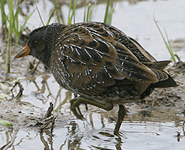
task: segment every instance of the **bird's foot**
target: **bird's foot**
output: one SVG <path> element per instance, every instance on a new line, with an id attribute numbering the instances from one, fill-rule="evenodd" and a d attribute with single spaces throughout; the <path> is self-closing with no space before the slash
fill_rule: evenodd
<path id="1" fill-rule="evenodd" d="M 79 105 L 81 104 L 85 104 L 86 108 L 87 111 L 88 109 L 87 104 L 92 104 L 90 105 L 96 106 L 103 109 L 108 111 L 112 109 L 113 107 L 113 103 L 111 102 L 100 103 L 95 100 L 90 100 L 85 98 L 79 97 L 77 97 L 75 98 L 71 100 L 70 99 L 71 105 L 71 109 L 76 117 L 79 119 L 82 119 L 83 121 L 84 118 L 80 110 Z"/>
<path id="2" fill-rule="evenodd" d="M 76 117 L 79 119 L 83 120 L 84 118 L 79 107 L 81 103 L 82 104 L 85 104 L 86 108 L 87 111 L 88 109 L 87 105 L 86 101 L 85 101 L 82 99 L 78 97 L 75 98 L 70 100 L 71 104 L 71 109 Z"/>

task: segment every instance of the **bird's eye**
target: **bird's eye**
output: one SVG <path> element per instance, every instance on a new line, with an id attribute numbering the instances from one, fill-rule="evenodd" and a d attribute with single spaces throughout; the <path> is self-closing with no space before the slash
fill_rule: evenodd
<path id="1" fill-rule="evenodd" d="M 39 41 L 34 41 L 33 44 L 35 46 L 37 46 L 38 42 Z"/>

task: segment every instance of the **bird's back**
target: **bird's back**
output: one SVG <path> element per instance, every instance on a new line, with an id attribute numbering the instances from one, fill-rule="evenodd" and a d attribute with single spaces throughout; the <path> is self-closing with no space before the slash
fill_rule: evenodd
<path id="1" fill-rule="evenodd" d="M 51 61 L 51 69 L 58 83 L 67 89 L 79 94 L 83 97 L 105 99 L 115 99 L 115 101 L 119 99 L 134 99 L 142 96 L 144 97 L 150 94 L 154 87 L 163 87 L 176 86 L 175 81 L 170 76 L 170 75 L 163 70 L 171 61 L 163 61 L 159 62 L 145 50 L 142 47 L 138 42 L 124 34 L 123 32 L 112 26 L 102 23 L 92 22 L 90 23 L 80 23 L 69 26 L 66 26 L 58 36 L 52 48 Z M 163 84 L 158 84 L 163 81 Z"/>

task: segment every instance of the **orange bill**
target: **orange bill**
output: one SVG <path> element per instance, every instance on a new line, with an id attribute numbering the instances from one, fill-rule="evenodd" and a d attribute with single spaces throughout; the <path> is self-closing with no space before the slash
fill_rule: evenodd
<path id="1" fill-rule="evenodd" d="M 28 55 L 30 51 L 30 49 L 27 45 L 23 50 L 18 53 L 14 58 L 20 58 Z"/>

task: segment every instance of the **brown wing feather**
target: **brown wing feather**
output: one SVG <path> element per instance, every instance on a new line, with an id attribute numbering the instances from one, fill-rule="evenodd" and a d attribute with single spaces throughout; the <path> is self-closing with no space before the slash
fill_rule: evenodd
<path id="1" fill-rule="evenodd" d="M 73 25 L 62 32 L 60 38 L 60 42 L 54 44 L 56 45 L 55 49 L 61 49 L 57 54 L 61 60 L 61 64 L 65 64 L 60 66 L 63 71 L 64 80 L 68 81 L 69 86 L 75 87 L 78 92 L 86 93 L 90 95 L 101 93 L 106 90 L 106 87 L 111 86 L 115 84 L 115 80 L 128 80 L 131 82 L 154 83 L 158 81 L 156 75 L 146 66 L 140 62 L 140 61 L 127 46 L 125 46 L 123 42 L 119 42 L 117 38 L 115 33 L 111 31 L 108 27 L 103 24 L 99 23 L 85 24 L 77 24 Z"/>
<path id="2" fill-rule="evenodd" d="M 138 53 L 136 54 L 135 54 L 139 60 L 140 61 L 143 63 L 144 62 L 157 62 L 157 60 L 143 48 L 137 41 L 130 37 L 129 38 L 131 42 L 128 44 L 133 45 L 135 46 L 131 46 L 134 48 L 129 49 L 135 53 Z"/>

